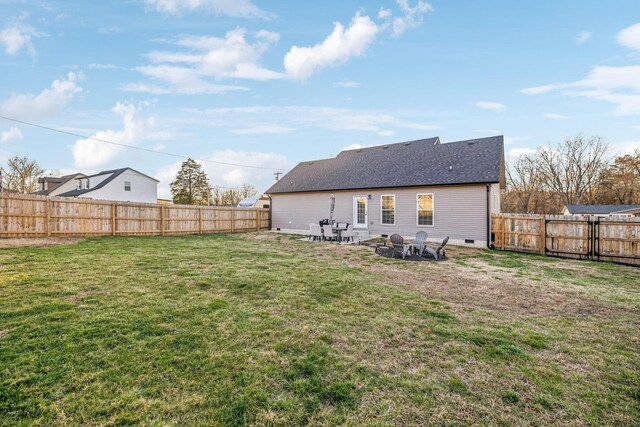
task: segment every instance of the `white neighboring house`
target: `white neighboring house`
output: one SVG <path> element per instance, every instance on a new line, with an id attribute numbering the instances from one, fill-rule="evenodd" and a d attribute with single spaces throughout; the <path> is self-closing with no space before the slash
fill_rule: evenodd
<path id="1" fill-rule="evenodd" d="M 75 173 L 57 177 L 42 177 L 37 180 L 40 185 L 40 189 L 32 194 L 38 195 L 55 196 L 77 189 L 78 183 L 75 178 L 81 178 L 87 175 L 80 173 Z"/>
<path id="2" fill-rule="evenodd" d="M 108 200 L 138 202 L 153 203 L 157 203 L 157 185 L 159 181 L 149 176 L 135 170 L 129 167 L 125 168 L 103 171 L 93 175 L 84 175 L 78 176 L 73 179 L 76 185 L 69 191 L 57 194 L 62 197 L 77 197 Z"/>

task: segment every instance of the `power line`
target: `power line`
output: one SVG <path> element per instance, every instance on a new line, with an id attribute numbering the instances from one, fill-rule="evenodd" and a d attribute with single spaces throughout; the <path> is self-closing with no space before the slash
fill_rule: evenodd
<path id="1" fill-rule="evenodd" d="M 157 150 L 109 141 L 72 132 L 62 130 L 21 120 L 0 115 L 0 118 L 25 125 L 63 134 L 65 134 L 81 138 L 99 142 L 147 152 L 186 159 L 191 157 L 179 154 L 165 152 Z M 212 160 L 194 159 L 203 162 L 229 166 L 241 167 L 274 171 L 278 172 L 279 168 L 274 168 L 250 165 L 237 164 L 233 163 L 216 161 Z"/>

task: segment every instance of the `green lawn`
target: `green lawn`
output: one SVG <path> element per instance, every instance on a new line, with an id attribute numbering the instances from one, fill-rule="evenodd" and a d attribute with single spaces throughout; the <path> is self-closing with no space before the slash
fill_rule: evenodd
<path id="1" fill-rule="evenodd" d="M 97 238 L 59 246 L 0 249 L 0 424 L 81 425 L 302 425 L 401 425 L 405 424 L 469 425 L 638 425 L 640 418 L 640 268 L 451 247 L 448 261 L 414 263 L 379 258 L 370 248 L 304 243 L 284 235 L 263 234 L 173 237 Z"/>

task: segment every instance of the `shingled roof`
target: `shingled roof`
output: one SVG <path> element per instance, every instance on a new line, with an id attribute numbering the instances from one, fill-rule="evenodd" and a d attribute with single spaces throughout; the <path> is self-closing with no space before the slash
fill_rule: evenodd
<path id="1" fill-rule="evenodd" d="M 131 170 L 141 175 L 159 182 L 159 181 L 154 178 L 128 167 L 123 168 L 115 169 L 100 172 L 96 174 L 87 176 L 83 176 L 82 178 L 90 178 L 98 176 L 107 175 L 111 175 L 105 179 L 95 186 L 87 189 L 77 189 L 73 190 L 60 194 L 60 196 L 65 197 L 74 197 L 88 193 L 104 187 L 110 182 L 123 173 L 128 170 Z"/>
<path id="2" fill-rule="evenodd" d="M 48 195 L 56 189 L 67 182 L 79 176 L 85 176 L 81 173 L 74 173 L 58 177 L 42 177 L 38 179 L 38 183 L 42 183 L 47 182 L 47 190 L 39 190 L 30 194 L 39 195 Z"/>
<path id="3" fill-rule="evenodd" d="M 640 205 L 566 205 L 567 209 L 570 214 L 579 215 L 606 215 L 614 213 L 620 213 L 624 211 L 640 209 Z"/>
<path id="4" fill-rule="evenodd" d="M 503 135 L 485 138 L 474 139 L 441 144 L 438 137 L 358 149 L 341 151 L 335 158 L 301 162 L 265 192 L 268 194 L 377 188 L 410 187 L 458 184 L 495 183 L 504 183 Z"/>

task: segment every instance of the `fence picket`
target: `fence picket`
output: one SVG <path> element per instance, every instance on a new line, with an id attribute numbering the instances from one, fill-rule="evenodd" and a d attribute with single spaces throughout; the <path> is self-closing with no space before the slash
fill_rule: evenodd
<path id="1" fill-rule="evenodd" d="M 55 236 L 138 235 L 175 235 L 184 234 L 259 231 L 269 228 L 269 210 L 261 208 L 240 208 L 154 204 L 26 195 L 21 195 L 13 194 L 0 194 L 0 238 L 10 238 Z"/>
<path id="2" fill-rule="evenodd" d="M 494 214 L 492 218 L 492 243 L 496 249 L 523 252 L 535 252 L 548 255 L 584 259 L 599 259 L 636 265 L 640 265 L 640 218 L 593 218 L 586 216 L 579 217 L 550 215 Z"/>

